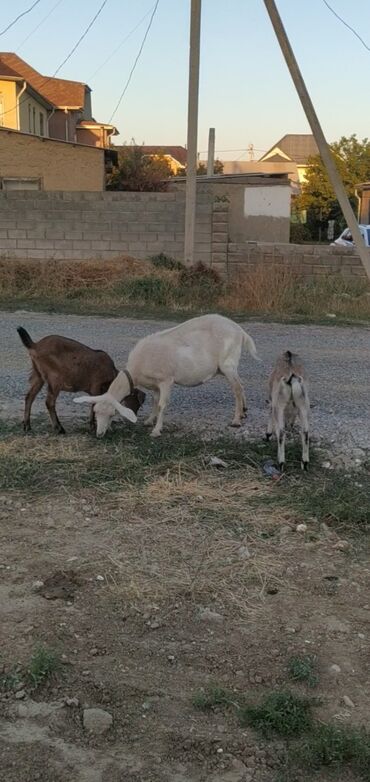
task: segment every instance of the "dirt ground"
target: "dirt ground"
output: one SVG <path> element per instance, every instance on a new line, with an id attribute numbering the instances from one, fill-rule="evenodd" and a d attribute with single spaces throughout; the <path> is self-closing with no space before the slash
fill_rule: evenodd
<path id="1" fill-rule="evenodd" d="M 171 468 L 149 467 L 143 481 L 121 483 L 108 491 L 102 481 L 80 489 L 73 483 L 73 472 L 89 454 L 89 447 L 72 435 L 64 439 L 45 434 L 29 439 L 26 452 L 22 435 L 3 439 L 0 449 L 11 470 L 44 458 L 46 471 L 52 459 L 69 463 L 70 478 L 40 493 L 35 486 L 6 490 L 0 496 L 1 553 L 0 558 L 0 779 L 9 782 L 245 782 L 309 779 L 308 770 L 287 777 L 286 744 L 279 738 L 268 740 L 241 724 L 235 710 L 217 707 L 205 713 L 192 704 L 195 696 L 211 685 L 221 686 L 256 702 L 269 690 L 286 689 L 307 693 L 306 685 L 292 683 L 287 668 L 291 656 L 311 654 L 317 658 L 319 682 L 313 694 L 320 699 L 314 717 L 340 725 L 359 726 L 367 723 L 370 710 L 370 663 L 368 642 L 370 633 L 369 560 L 363 537 L 319 522 L 316 518 L 305 520 L 306 529 L 297 529 L 301 515 L 271 501 L 277 486 L 254 467 L 218 472 L 196 457 L 189 463 L 175 458 Z M 26 673 L 36 645 L 56 651 L 62 667 L 37 687 L 31 686 Z M 96 707 L 110 713 L 113 722 L 104 734 L 91 733 L 84 727 L 84 710 Z M 340 780 L 360 780 L 349 767 L 340 769 Z M 57 590 L 47 579 L 64 573 L 64 588 Z M 314 775 L 321 782 L 334 779 L 327 769 Z M 108 447 L 122 449 L 122 442 Z"/>

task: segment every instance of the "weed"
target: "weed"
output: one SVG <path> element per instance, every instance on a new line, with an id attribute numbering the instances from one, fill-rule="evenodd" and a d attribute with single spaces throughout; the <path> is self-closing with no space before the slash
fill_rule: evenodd
<path id="1" fill-rule="evenodd" d="M 274 733 L 287 737 L 300 735 L 310 729 L 312 725 L 311 707 L 312 701 L 289 692 L 272 692 L 265 697 L 260 704 L 255 706 L 249 705 L 245 706 L 241 711 L 241 719 L 243 723 L 249 724 L 264 735 L 269 736 Z"/>
<path id="2" fill-rule="evenodd" d="M 315 687 L 318 683 L 319 679 L 316 670 L 316 658 L 310 655 L 305 655 L 301 656 L 294 656 L 289 661 L 288 668 L 291 678 L 296 681 L 306 683 L 311 687 Z"/>
<path id="3" fill-rule="evenodd" d="M 20 684 L 21 680 L 21 675 L 19 671 L 13 670 L 3 675 L 0 679 L 0 685 L 1 689 L 6 690 L 13 690 Z"/>
<path id="4" fill-rule="evenodd" d="M 162 268 L 167 269 L 172 271 L 175 270 L 180 271 L 184 269 L 183 264 L 179 261 L 177 261 L 173 258 L 164 254 L 165 253 L 159 253 L 159 254 L 151 257 L 150 260 L 155 268 Z"/>
<path id="5" fill-rule="evenodd" d="M 31 658 L 28 673 L 31 684 L 35 687 L 37 687 L 59 670 L 61 664 L 57 655 L 52 651 L 42 646 L 38 646 Z"/>
<path id="6" fill-rule="evenodd" d="M 198 709 L 204 711 L 211 711 L 219 706 L 224 706 L 235 705 L 235 694 L 230 691 L 224 689 L 217 686 L 214 686 L 200 691 L 195 694 L 192 700 L 193 706 Z"/>
<path id="7" fill-rule="evenodd" d="M 324 475 L 322 480 L 318 481 L 316 476 L 298 485 L 294 498 L 294 507 L 309 516 L 315 516 L 321 521 L 332 522 L 336 525 L 364 528 L 370 524 L 370 485 L 367 473 L 356 473 L 356 478 L 341 471 L 333 471 Z"/>
<path id="8" fill-rule="evenodd" d="M 129 302 L 135 301 L 137 303 L 146 304 L 150 303 L 154 305 L 163 306 L 168 304 L 172 297 L 174 289 L 172 283 L 168 280 L 151 276 L 150 276 L 124 281 L 115 287 L 115 294 L 121 294 Z"/>
<path id="9" fill-rule="evenodd" d="M 348 764 L 359 774 L 360 778 L 369 782 L 370 778 L 370 736 L 365 730 L 317 723 L 307 737 L 303 739 L 295 750 L 296 760 L 300 765 L 309 766 L 314 769 L 318 769 L 323 766 L 343 767 Z"/>

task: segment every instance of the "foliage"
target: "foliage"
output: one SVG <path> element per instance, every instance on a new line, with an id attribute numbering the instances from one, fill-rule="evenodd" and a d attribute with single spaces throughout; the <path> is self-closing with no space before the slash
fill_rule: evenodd
<path id="1" fill-rule="evenodd" d="M 307 698 L 303 698 L 289 692 L 272 692 L 265 697 L 260 704 L 255 706 L 247 705 L 242 709 L 241 716 L 243 722 L 252 726 L 266 736 L 276 733 L 286 737 L 299 735 L 311 728 L 312 722 L 312 718 L 310 710 L 312 704 Z"/>
<path id="2" fill-rule="evenodd" d="M 160 155 L 152 156 L 145 154 L 143 147 L 136 145 L 133 140 L 132 143 L 124 148 L 120 153 L 118 167 L 114 168 L 112 173 L 108 175 L 106 185 L 106 190 L 113 190 L 143 192 L 162 192 L 167 190 L 167 184 L 169 179 L 172 175 L 171 167 L 165 157 Z"/>
<path id="3" fill-rule="evenodd" d="M 220 706 L 234 705 L 235 696 L 229 691 L 217 686 L 214 686 L 200 691 L 195 694 L 192 701 L 195 708 L 204 711 L 211 711 Z"/>
<path id="4" fill-rule="evenodd" d="M 301 244 L 312 241 L 311 233 L 308 227 L 301 223 L 291 223 L 290 230 L 290 242 L 296 244 Z"/>
<path id="5" fill-rule="evenodd" d="M 218 159 L 217 158 L 214 162 L 214 166 L 213 173 L 216 174 L 223 174 L 224 164 Z M 198 163 L 197 170 L 197 175 L 206 175 L 207 173 L 207 163 L 201 161 Z"/>
<path id="6" fill-rule="evenodd" d="M 162 268 L 170 270 L 177 270 L 181 271 L 184 267 L 182 263 L 167 255 L 163 253 L 159 253 L 158 255 L 152 256 L 150 260 L 154 267 L 158 268 Z"/>
<path id="7" fill-rule="evenodd" d="M 302 185 L 302 192 L 297 201 L 298 209 L 306 209 L 308 213 L 308 221 L 316 227 L 330 219 L 335 219 L 337 230 L 345 228 L 345 224 L 340 207 L 320 156 L 310 157 L 306 175 L 306 181 Z M 345 187 L 348 196 L 355 212 L 357 208 L 357 201 L 355 190 L 357 184 L 370 179 L 370 141 L 366 138 L 361 141 L 354 134 L 349 137 L 341 137 L 340 140 L 331 144 L 331 151 Z"/>
<path id="8" fill-rule="evenodd" d="M 37 687 L 53 674 L 59 670 L 61 664 L 59 659 L 54 652 L 40 645 L 35 651 L 30 661 L 29 670 L 29 677 L 32 684 Z"/>
<path id="9" fill-rule="evenodd" d="M 295 656 L 290 659 L 288 667 L 289 673 L 292 679 L 299 682 L 306 682 L 311 688 L 318 684 L 318 675 L 316 671 L 316 659 L 310 655 L 303 655 L 301 656 Z"/>

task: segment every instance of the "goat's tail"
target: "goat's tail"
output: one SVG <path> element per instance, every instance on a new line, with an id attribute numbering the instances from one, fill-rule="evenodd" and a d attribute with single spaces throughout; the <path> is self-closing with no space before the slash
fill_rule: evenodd
<path id="1" fill-rule="evenodd" d="M 302 378 L 298 376 L 293 374 L 289 379 L 288 383 L 291 387 L 292 395 L 294 403 L 299 406 L 306 397 L 306 394 Z"/>
<path id="2" fill-rule="evenodd" d="M 256 361 L 261 361 L 260 357 L 258 356 L 256 347 L 254 341 L 251 336 L 244 331 L 243 332 L 243 344 L 244 346 Z"/>
<path id="3" fill-rule="evenodd" d="M 32 348 L 34 345 L 34 343 L 28 332 L 22 327 L 17 327 L 17 331 L 23 344 L 28 350 Z"/>

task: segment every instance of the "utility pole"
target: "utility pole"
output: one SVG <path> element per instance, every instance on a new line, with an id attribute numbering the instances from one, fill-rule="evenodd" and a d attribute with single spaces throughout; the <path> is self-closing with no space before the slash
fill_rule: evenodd
<path id="1" fill-rule="evenodd" d="M 190 42 L 189 65 L 188 110 L 187 153 L 185 221 L 184 259 L 186 265 L 192 265 L 194 261 L 195 227 L 196 209 L 196 187 L 197 153 L 198 109 L 199 81 L 200 41 L 201 17 L 201 0 L 191 0 Z"/>
<path id="2" fill-rule="evenodd" d="M 370 254 L 365 245 L 359 229 L 358 224 L 339 174 L 316 113 L 294 54 L 274 0 L 263 0 L 291 76 L 319 149 L 320 154 L 326 168 L 336 196 L 354 240 L 359 255 L 367 275 L 370 280 Z"/>
<path id="3" fill-rule="evenodd" d="M 207 176 L 212 176 L 214 173 L 215 148 L 215 128 L 210 128 L 209 131 L 208 148 L 207 171 Z"/>

